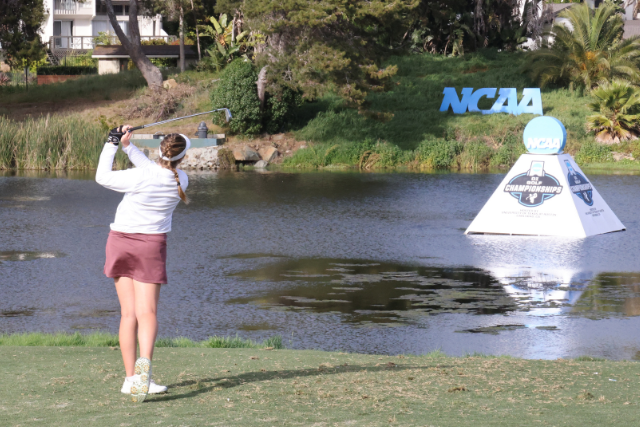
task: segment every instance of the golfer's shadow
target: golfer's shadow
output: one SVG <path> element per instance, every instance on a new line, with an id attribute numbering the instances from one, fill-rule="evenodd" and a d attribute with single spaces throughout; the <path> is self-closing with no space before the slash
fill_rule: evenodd
<path id="1" fill-rule="evenodd" d="M 255 382 L 288 379 L 304 377 L 350 373 L 393 371 L 398 371 L 412 369 L 425 369 L 429 366 L 417 366 L 413 365 L 407 366 L 386 364 L 382 366 L 360 365 L 342 365 L 335 367 L 322 369 L 314 368 L 295 370 L 288 370 L 257 372 L 249 372 L 235 376 L 214 378 L 207 378 L 195 380 L 190 380 L 168 385 L 169 388 L 182 387 L 193 385 L 199 387 L 192 391 L 176 395 L 167 395 L 146 400 L 155 402 L 170 401 L 174 400 L 194 397 L 200 394 L 209 392 L 215 389 L 224 389 L 231 388 Z M 447 368 L 451 366 L 436 364 L 437 368 Z"/>

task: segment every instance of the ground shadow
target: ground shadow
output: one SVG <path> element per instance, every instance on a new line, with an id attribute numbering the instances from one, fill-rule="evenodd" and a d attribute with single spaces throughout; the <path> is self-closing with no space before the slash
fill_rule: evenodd
<path id="1" fill-rule="evenodd" d="M 148 400 L 150 402 L 163 402 L 195 397 L 201 394 L 206 393 L 218 388 L 231 388 L 257 382 L 275 380 L 289 379 L 305 377 L 328 375 L 348 373 L 371 372 L 397 371 L 413 369 L 424 369 L 436 367 L 442 369 L 451 368 L 450 365 L 435 364 L 431 366 L 398 365 L 391 363 L 380 366 L 354 365 L 342 365 L 330 368 L 313 368 L 294 370 L 268 371 L 262 372 L 249 372 L 235 376 L 227 377 L 207 378 L 184 381 L 177 383 L 168 385 L 169 389 L 177 387 L 184 387 L 191 386 L 195 388 L 194 390 L 176 395 L 166 395 Z"/>

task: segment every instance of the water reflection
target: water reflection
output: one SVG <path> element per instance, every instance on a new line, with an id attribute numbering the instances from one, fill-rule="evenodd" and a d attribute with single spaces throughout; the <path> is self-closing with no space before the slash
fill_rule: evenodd
<path id="1" fill-rule="evenodd" d="M 38 259 L 42 259 L 59 258 L 65 256 L 65 254 L 58 252 L 45 252 L 23 251 L 0 251 L 0 262 L 5 261 L 30 261 Z"/>
<path id="2" fill-rule="evenodd" d="M 495 269 L 488 271 L 472 268 L 437 268 L 358 260 L 308 258 L 304 259 L 287 259 L 255 269 L 233 274 L 233 277 L 284 284 L 263 294 L 233 299 L 229 303 L 257 305 L 261 308 L 278 311 L 289 310 L 322 313 L 343 314 L 346 322 L 407 323 L 422 317 L 443 313 L 496 314 L 519 312 L 534 316 L 575 315 L 593 318 L 613 315 L 640 316 L 640 273 L 613 274 L 605 273 L 592 277 L 591 273 L 566 270 L 537 271 L 530 269 Z M 464 330 L 468 332 L 495 332 L 525 325 L 494 325 L 488 329 L 484 328 Z M 242 259 L 261 256 L 265 254 L 243 254 L 236 257 Z"/>
<path id="3" fill-rule="evenodd" d="M 640 273 L 602 273 L 595 276 L 591 281 L 590 285 L 586 287 L 580 298 L 576 302 L 570 314 L 585 316 L 591 318 L 601 318 L 615 316 L 636 316 L 640 315 Z"/>
<path id="4" fill-rule="evenodd" d="M 229 302 L 251 304 L 274 310 L 294 310 L 321 313 L 335 313 L 346 314 L 345 320 L 349 322 L 369 322 L 382 323 L 411 321 L 418 317 L 442 313 L 497 314 L 514 310 L 518 307 L 489 274 L 475 268 L 444 268 L 411 266 L 385 262 L 316 258 L 288 259 L 257 269 L 234 274 L 232 276 L 261 281 L 285 282 L 287 286 L 279 287 L 261 295 L 235 299 Z"/>

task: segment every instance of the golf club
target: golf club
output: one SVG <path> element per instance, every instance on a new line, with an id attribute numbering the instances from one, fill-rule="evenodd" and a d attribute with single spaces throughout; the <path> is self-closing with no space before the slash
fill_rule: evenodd
<path id="1" fill-rule="evenodd" d="M 141 129 L 149 127 L 163 124 L 175 121 L 197 116 L 211 113 L 219 111 L 225 111 L 225 121 L 228 123 L 232 118 L 232 114 L 228 108 L 221 108 L 205 112 L 198 113 L 182 117 L 171 119 L 166 120 L 149 124 L 139 126 L 129 129 L 130 132 Z"/>

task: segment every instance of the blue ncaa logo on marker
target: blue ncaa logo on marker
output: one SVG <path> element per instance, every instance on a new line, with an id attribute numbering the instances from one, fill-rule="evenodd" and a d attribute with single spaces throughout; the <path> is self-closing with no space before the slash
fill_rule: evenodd
<path id="1" fill-rule="evenodd" d="M 544 116 L 535 118 L 529 122 L 525 128 L 523 136 L 525 146 L 530 154 L 558 154 L 562 153 L 566 144 L 567 134 L 564 125 L 556 118 L 548 116 Z"/>

